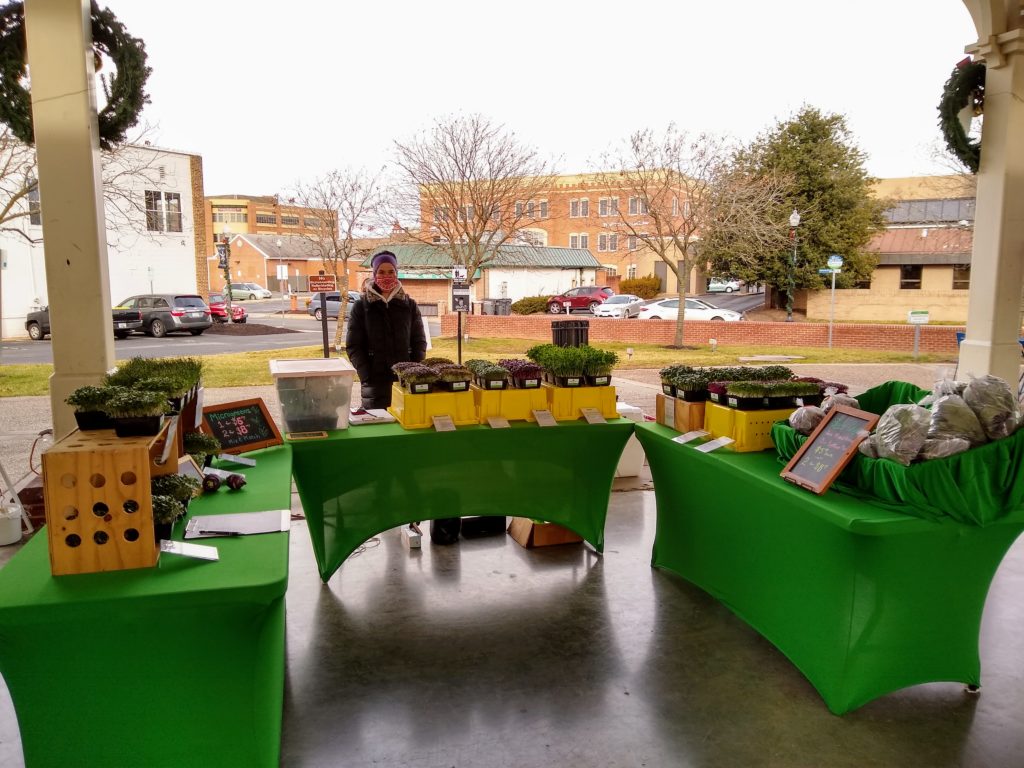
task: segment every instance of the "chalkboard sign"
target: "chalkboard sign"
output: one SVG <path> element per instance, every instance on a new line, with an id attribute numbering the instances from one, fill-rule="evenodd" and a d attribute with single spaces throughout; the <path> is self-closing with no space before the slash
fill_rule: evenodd
<path id="1" fill-rule="evenodd" d="M 830 410 L 782 471 L 781 476 L 788 481 L 819 494 L 823 494 L 853 457 L 860 442 L 866 437 L 880 418 L 875 414 L 839 405 Z"/>
<path id="2" fill-rule="evenodd" d="M 262 399 L 257 398 L 203 407 L 202 429 L 220 441 L 224 453 L 235 454 L 270 446 L 282 444 L 282 438 Z"/>

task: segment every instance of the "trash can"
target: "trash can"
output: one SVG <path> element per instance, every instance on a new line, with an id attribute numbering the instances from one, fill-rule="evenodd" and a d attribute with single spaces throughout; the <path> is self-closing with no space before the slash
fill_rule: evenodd
<path id="1" fill-rule="evenodd" d="M 507 298 L 494 299 L 495 309 L 495 313 L 498 315 L 506 316 L 511 314 L 511 308 L 512 300 Z"/>
<path id="2" fill-rule="evenodd" d="M 552 343 L 558 346 L 567 347 L 571 346 L 578 347 L 589 343 L 589 320 L 567 320 L 565 321 L 552 321 Z"/>
<path id="3" fill-rule="evenodd" d="M 495 304 L 493 300 L 489 299 L 483 299 L 481 303 L 481 314 L 486 315 L 492 315 L 496 314 L 495 309 Z"/>

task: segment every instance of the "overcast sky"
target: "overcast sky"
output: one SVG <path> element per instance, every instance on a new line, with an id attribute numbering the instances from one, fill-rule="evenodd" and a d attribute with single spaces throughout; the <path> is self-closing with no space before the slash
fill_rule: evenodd
<path id="1" fill-rule="evenodd" d="M 334 168 L 383 165 L 390 158 L 393 139 L 408 137 L 440 115 L 477 112 L 505 125 L 566 173 L 594 170 L 602 151 L 641 127 L 661 129 L 673 121 L 690 132 L 709 131 L 745 141 L 792 115 L 803 103 L 846 115 L 857 144 L 867 153 L 868 172 L 883 177 L 949 172 L 928 157 L 938 136 L 936 108 L 945 79 L 977 34 L 961 0 L 760 0 L 649 0 L 645 3 L 565 0 L 377 2 L 261 2 L 105 0 L 132 35 L 144 39 L 153 71 L 144 120 L 153 125 L 152 143 L 203 155 L 206 194 L 274 194 Z"/>

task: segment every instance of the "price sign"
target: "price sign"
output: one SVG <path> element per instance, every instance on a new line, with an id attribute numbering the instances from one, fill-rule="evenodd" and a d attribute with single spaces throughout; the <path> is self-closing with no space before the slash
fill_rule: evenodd
<path id="1" fill-rule="evenodd" d="M 877 422 L 879 417 L 871 413 L 843 406 L 835 406 L 819 424 L 783 470 L 781 476 L 788 481 L 819 494 L 824 493 L 853 456 L 860 442 L 866 437 Z"/>
<path id="2" fill-rule="evenodd" d="M 557 426 L 557 421 L 551 413 L 550 411 L 545 409 L 546 410 L 533 410 L 532 412 L 538 425 L 542 427 L 553 427 Z"/>
<path id="3" fill-rule="evenodd" d="M 582 408 L 581 410 L 583 417 L 588 424 L 602 424 L 607 423 L 606 420 L 600 410 L 595 408 Z"/>
<path id="4" fill-rule="evenodd" d="M 265 447 L 282 444 L 282 439 L 279 431 L 262 399 L 257 398 L 203 407 L 202 430 L 219 440 L 225 453 L 234 454 Z"/>
<path id="5" fill-rule="evenodd" d="M 449 432 L 456 431 L 456 427 L 451 416 L 447 415 L 436 415 L 432 417 L 433 426 L 436 432 Z"/>

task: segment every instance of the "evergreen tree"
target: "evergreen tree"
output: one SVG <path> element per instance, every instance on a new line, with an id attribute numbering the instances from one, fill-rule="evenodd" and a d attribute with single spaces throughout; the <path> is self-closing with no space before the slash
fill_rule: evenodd
<path id="1" fill-rule="evenodd" d="M 734 158 L 736 171 L 755 177 L 782 176 L 789 178 L 790 188 L 772 218 L 788 229 L 788 219 L 794 208 L 801 216 L 797 233 L 797 259 L 794 277 L 795 288 L 821 289 L 830 277 L 817 274 L 832 253 L 844 258 L 843 272 L 837 276 L 837 287 L 853 287 L 858 281 L 868 280 L 878 260 L 864 250 L 872 235 L 883 228 L 885 203 L 872 197 L 869 190 L 873 180 L 864 169 L 864 153 L 855 146 L 844 116 L 824 113 L 814 107 L 804 106 L 797 114 L 756 138 L 750 145 L 738 151 Z M 703 247 L 715 273 L 768 283 L 785 292 L 791 268 L 792 248 L 755 254 L 743 243 L 711 231 Z"/>

